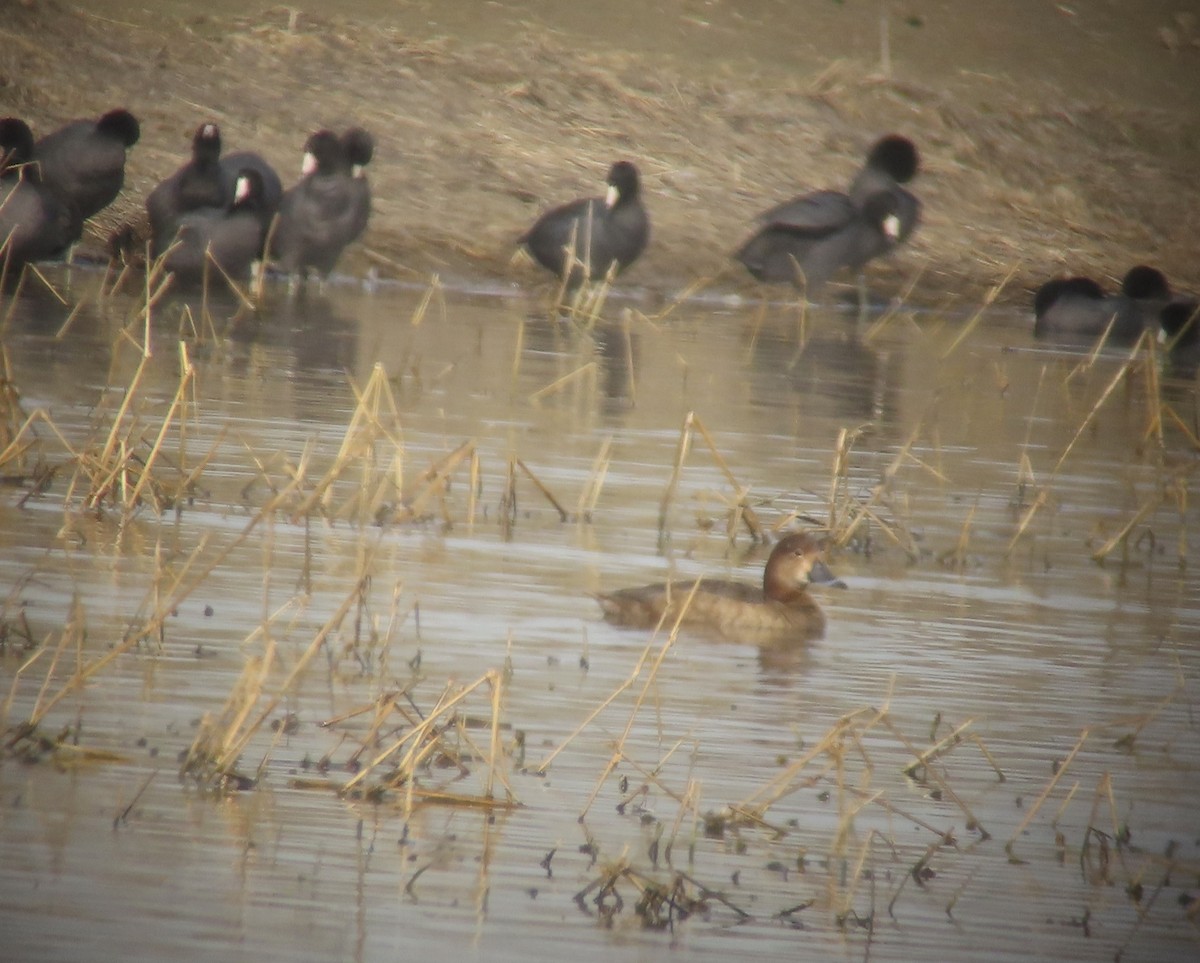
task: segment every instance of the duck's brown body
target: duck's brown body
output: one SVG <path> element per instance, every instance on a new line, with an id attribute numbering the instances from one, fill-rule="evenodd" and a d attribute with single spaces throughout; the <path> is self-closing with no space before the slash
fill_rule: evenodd
<path id="1" fill-rule="evenodd" d="M 779 541 L 766 562 L 762 587 L 708 578 L 695 582 L 683 580 L 624 589 L 596 596 L 608 621 L 634 627 L 672 626 L 675 622 L 708 628 L 729 639 L 757 642 L 798 641 L 821 637 L 825 627 L 825 615 L 805 590 L 810 583 L 833 583 L 837 581 L 821 559 L 821 544 L 808 533 L 794 533 Z"/>

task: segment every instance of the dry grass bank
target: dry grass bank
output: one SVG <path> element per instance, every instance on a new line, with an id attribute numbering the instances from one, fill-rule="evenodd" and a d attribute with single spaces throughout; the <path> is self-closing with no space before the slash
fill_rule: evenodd
<path id="1" fill-rule="evenodd" d="M 3 112 L 23 115 L 40 133 L 67 119 L 125 104 L 143 121 L 142 139 L 132 152 L 126 193 L 88 232 L 96 248 L 115 224 L 140 217 L 142 200 L 155 182 L 179 164 L 201 119 L 221 122 L 227 147 L 260 149 L 291 181 L 306 134 L 319 126 L 366 125 L 379 140 L 371 175 L 377 201 L 367 239 L 342 264 L 354 274 L 375 265 L 383 275 L 418 278 L 429 275 L 541 278 L 535 268 L 509 265 L 515 236 L 546 205 L 599 188 L 610 160 L 623 155 L 641 164 L 654 228 L 650 250 L 628 276 L 629 283 L 670 292 L 700 277 L 720 276 L 721 285 L 754 290 L 727 258 L 758 209 L 803 190 L 845 184 L 874 136 L 892 129 L 911 135 L 922 148 L 924 168 L 915 185 L 926 204 L 925 222 L 907 250 L 872 273 L 880 293 L 894 293 L 919 274 L 913 297 L 923 303 L 972 302 L 1017 266 L 1004 299 L 1027 304 L 1025 292 L 1054 271 L 1086 272 L 1110 280 L 1136 262 L 1154 263 L 1179 287 L 1200 287 L 1200 201 L 1193 176 L 1200 124 L 1194 114 L 1072 101 L 1041 86 L 1037 95 L 999 79 L 977 97 L 886 79 L 862 63 L 838 59 L 785 85 L 742 75 L 686 76 L 636 54 L 578 51 L 559 34 L 534 29 L 503 44 L 415 40 L 399 30 L 277 9 L 254 19 L 161 19 L 154 27 L 116 22 L 56 0 L 29 0 L 8 7 L 0 63 Z"/>

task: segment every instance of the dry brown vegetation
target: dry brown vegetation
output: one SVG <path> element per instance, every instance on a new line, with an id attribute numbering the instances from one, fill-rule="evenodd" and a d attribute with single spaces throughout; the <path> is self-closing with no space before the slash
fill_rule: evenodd
<path id="1" fill-rule="evenodd" d="M 228 21 L 202 16 L 149 28 L 120 23 L 55 0 L 6 9 L 5 43 L 0 51 L 5 111 L 25 116 L 37 131 L 123 103 L 142 119 L 143 137 L 130 156 L 128 190 L 90 229 L 97 249 L 115 225 L 141 217 L 140 203 L 153 184 L 181 162 L 197 122 L 216 119 L 230 148 L 258 148 L 291 179 L 305 135 L 316 125 L 364 124 L 378 137 L 378 150 L 370 171 L 376 199 L 372 227 L 344 268 L 414 280 L 436 273 L 454 277 L 538 277 L 536 270 L 509 266 L 515 237 L 546 205 L 598 189 L 613 156 L 630 156 L 642 166 L 654 228 L 650 249 L 627 282 L 671 293 L 700 278 L 749 289 L 749 282 L 730 267 L 727 256 L 758 209 L 798 191 L 845 184 L 874 136 L 898 128 L 920 143 L 925 166 L 916 186 L 926 205 L 925 223 L 908 249 L 875 271 L 880 290 L 895 294 L 911 282 L 916 303 L 974 302 L 1012 271 L 1003 299 L 1024 303 L 1027 291 L 1060 269 L 1118 279 L 1132 263 L 1153 262 L 1179 287 L 1200 284 L 1200 196 L 1194 189 L 1195 115 L 1080 101 L 1054 91 L 995 80 L 986 96 L 973 97 L 880 76 L 876 65 L 840 60 L 781 85 L 719 71 L 701 81 L 634 54 L 576 50 L 559 35 L 532 29 L 498 44 L 415 39 L 394 28 L 276 8 L 259 19 Z"/>

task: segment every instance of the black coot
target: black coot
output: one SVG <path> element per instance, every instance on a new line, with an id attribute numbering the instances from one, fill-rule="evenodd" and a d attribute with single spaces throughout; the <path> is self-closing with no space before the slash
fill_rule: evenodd
<path id="1" fill-rule="evenodd" d="M 919 167 L 919 155 L 913 142 L 902 135 L 890 134 L 879 139 L 872 147 L 863 166 L 852 183 L 849 192 L 852 199 L 860 203 L 873 194 L 886 190 L 896 193 L 898 199 L 904 195 L 913 196 L 899 186 L 908 183 L 915 177 Z M 905 208 L 905 203 L 898 203 L 898 207 Z"/>
<path id="2" fill-rule="evenodd" d="M 322 130 L 311 135 L 306 143 L 301 180 L 284 193 L 272 242 L 272 253 L 284 271 L 292 275 L 301 275 L 312 269 L 324 277 L 332 271 L 346 246 L 358 238 L 367 226 L 370 209 L 370 188 L 362 168 L 372 159 L 374 144 L 369 134 L 360 128 L 353 128 L 340 138 L 329 130 Z"/>
<path id="3" fill-rule="evenodd" d="M 217 279 L 222 272 L 234 280 L 245 279 L 253 262 L 262 255 L 264 225 L 262 217 L 263 185 L 261 174 L 252 168 L 245 168 L 237 176 L 234 201 L 226 208 L 202 208 L 181 216 L 177 234 L 165 258 L 165 269 L 175 274 L 177 283 L 185 286 L 199 284 L 207 273 Z"/>
<path id="4" fill-rule="evenodd" d="M 139 122 L 128 110 L 116 109 L 105 114 L 98 120 L 76 120 L 37 141 L 34 148 L 34 159 L 40 164 L 43 183 L 72 202 L 83 219 L 91 217 L 113 201 L 123 186 L 126 151 L 138 141 L 140 134 Z"/>
<path id="5" fill-rule="evenodd" d="M 892 133 L 874 143 L 863 167 L 854 178 L 847 193 L 825 190 L 802 195 L 768 210 L 757 218 L 761 227 L 734 255 L 757 279 L 770 282 L 791 281 L 811 298 L 819 294 L 825 283 L 843 267 L 860 273 L 868 261 L 888 253 L 909 238 L 920 220 L 921 202 L 903 186 L 916 175 L 920 161 L 916 148 L 909 139 Z"/>
<path id="6" fill-rule="evenodd" d="M 890 191 L 882 191 L 868 197 L 860 208 L 845 193 L 821 191 L 798 198 L 761 215 L 762 226 L 734 255 L 757 280 L 768 282 L 792 282 L 811 298 L 818 295 L 827 281 L 843 267 L 858 271 L 870 260 L 888 252 L 902 239 L 902 226 L 895 197 Z"/>
<path id="7" fill-rule="evenodd" d="M 341 139 L 346 158 L 351 166 L 351 173 L 354 180 L 352 187 L 351 209 L 354 215 L 350 228 L 351 240 L 357 239 L 365 232 L 369 219 L 371 204 L 371 189 L 364 170 L 374 157 L 374 139 L 364 128 L 354 127 L 344 132 Z"/>
<path id="8" fill-rule="evenodd" d="M 220 166 L 221 138 L 219 128 L 215 123 L 205 123 L 196 128 L 192 144 L 192 159 L 156 186 L 147 197 L 145 204 L 151 231 L 152 255 L 158 257 L 175 237 L 182 216 L 192 211 L 205 208 L 224 209 L 228 204 Z"/>
<path id="9" fill-rule="evenodd" d="M 82 221 L 75 206 L 43 184 L 39 166 L 31 161 L 34 148 L 34 138 L 28 125 L 18 118 L 0 118 L 0 271 L 11 280 L 19 275 L 19 267 L 25 263 L 60 256 L 80 235 Z"/>
<path id="10" fill-rule="evenodd" d="M 1168 370 L 1173 374 L 1179 376 L 1194 377 L 1200 364 L 1200 303 L 1189 299 L 1183 299 L 1170 303 L 1161 310 L 1160 321 L 1168 352 Z"/>
<path id="11" fill-rule="evenodd" d="M 1106 296 L 1098 283 L 1087 278 L 1075 277 L 1048 281 L 1039 288 L 1034 297 L 1034 337 L 1070 342 L 1090 342 L 1109 330 L 1109 340 L 1118 343 L 1132 343 L 1146 330 L 1157 331 L 1160 311 L 1170 298 L 1170 287 L 1160 271 L 1140 264 L 1129 270 L 1123 279 L 1121 293 Z"/>
<path id="12" fill-rule="evenodd" d="M 598 281 L 624 270 L 638 258 L 646 247 L 649 235 L 649 220 L 640 198 L 639 176 L 636 167 L 627 160 L 612 164 L 607 177 L 608 190 L 605 197 L 577 199 L 552 209 L 541 216 L 518 240 L 540 264 L 560 277 L 567 277 L 569 286 L 575 287 L 587 280 Z"/>
<path id="13" fill-rule="evenodd" d="M 237 178 L 243 170 L 253 170 L 258 174 L 262 184 L 262 191 L 260 207 L 264 218 L 264 223 L 268 223 L 279 209 L 283 193 L 282 182 L 278 173 L 261 155 L 253 151 L 244 150 L 233 152 L 220 157 L 221 180 L 225 194 L 224 203 L 231 203 L 235 193 Z"/>

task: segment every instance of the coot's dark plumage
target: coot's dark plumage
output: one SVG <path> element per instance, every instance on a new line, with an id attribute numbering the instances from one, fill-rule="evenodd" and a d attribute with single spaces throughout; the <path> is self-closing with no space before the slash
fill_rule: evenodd
<path id="1" fill-rule="evenodd" d="M 202 208 L 182 216 L 176 236 L 165 258 L 165 269 L 175 274 L 177 282 L 182 285 L 193 285 L 202 281 L 207 271 L 212 278 L 219 278 L 222 271 L 235 281 L 245 277 L 252 263 L 261 256 L 264 227 L 262 218 L 263 186 L 261 174 L 251 167 L 240 171 L 237 179 L 234 202 L 228 208 Z"/>
<path id="2" fill-rule="evenodd" d="M 371 162 L 374 152 L 374 139 L 364 128 L 355 127 L 347 130 L 341 138 L 346 157 L 351 166 L 351 173 L 353 178 L 351 208 L 354 215 L 350 228 L 351 240 L 356 239 L 364 233 L 368 223 L 371 205 L 371 194 L 369 182 L 366 177 L 364 168 Z"/>
<path id="3" fill-rule="evenodd" d="M 205 208 L 224 209 L 227 205 L 227 196 L 223 183 L 220 163 L 221 139 L 219 128 L 215 123 L 204 123 L 197 128 L 193 138 L 192 159 L 155 187 L 148 196 L 145 203 L 150 226 L 153 256 L 159 256 L 174 238 L 182 216 L 192 211 Z"/>
<path id="4" fill-rule="evenodd" d="M 1039 288 L 1034 299 L 1034 337 L 1073 342 L 1091 341 L 1109 330 L 1109 340 L 1119 343 L 1128 343 L 1136 340 L 1146 330 L 1156 331 L 1160 312 L 1170 297 L 1169 285 L 1160 271 L 1140 264 L 1125 274 L 1120 294 L 1106 296 L 1100 286 L 1090 279 L 1077 277 L 1048 281 Z"/>
<path id="5" fill-rule="evenodd" d="M 1192 300 L 1179 300 L 1170 303 L 1161 310 L 1160 319 L 1163 334 L 1166 340 L 1168 368 L 1173 374 L 1190 377 L 1195 375 L 1200 364 L 1200 303 Z"/>
<path id="6" fill-rule="evenodd" d="M 604 198 L 583 198 L 559 206 L 545 213 L 518 240 L 540 264 L 560 277 L 567 276 L 569 285 L 574 287 L 586 280 L 601 281 L 612 271 L 620 273 L 637 259 L 645 248 L 649 235 L 649 219 L 641 202 L 639 177 L 636 167 L 627 160 L 613 163 L 607 178 L 608 192 Z"/>
<path id="7" fill-rule="evenodd" d="M 283 193 L 282 182 L 279 175 L 272 165 L 256 152 L 247 150 L 242 150 L 223 155 L 220 160 L 221 178 L 225 194 L 224 201 L 227 205 L 233 201 L 238 175 L 245 170 L 253 170 L 259 175 L 262 185 L 260 208 L 266 224 L 279 209 Z"/>
<path id="8" fill-rule="evenodd" d="M 370 188 L 362 168 L 372 159 L 374 144 L 369 134 L 360 128 L 353 128 L 340 138 L 328 130 L 316 131 L 306 142 L 301 181 L 284 193 L 272 242 L 272 253 L 287 274 L 300 275 L 312 268 L 325 277 L 332 271 L 346 246 L 358 238 L 367 226 L 370 209 Z"/>
<path id="9" fill-rule="evenodd" d="M 808 298 L 818 295 L 826 282 L 843 267 L 859 272 L 868 261 L 883 255 L 907 240 L 919 222 L 921 205 L 916 196 L 901 186 L 915 177 L 919 164 L 918 152 L 910 140 L 899 135 L 888 135 L 874 144 L 863 167 L 851 183 L 848 193 L 824 190 L 802 195 L 768 210 L 757 218 L 761 228 L 734 254 L 758 280 L 773 282 L 789 281 L 804 289 Z"/>
<path id="10" fill-rule="evenodd" d="M 899 197 L 904 195 L 913 196 L 898 185 L 909 183 L 915 176 L 919 167 L 919 155 L 912 141 L 900 135 L 890 134 L 883 137 L 874 144 L 869 152 L 864 166 L 856 176 L 850 187 L 849 194 L 856 203 L 862 203 L 871 195 L 883 190 L 893 191 Z"/>
<path id="11" fill-rule="evenodd" d="M 6 277 L 15 278 L 22 264 L 60 255 L 80 236 L 82 221 L 75 206 L 43 183 L 39 166 L 33 162 L 34 138 L 28 125 L 18 118 L 0 118 L 0 272 L 7 263 Z"/>
<path id="12" fill-rule="evenodd" d="M 82 218 L 91 217 L 113 201 L 123 186 L 126 151 L 138 141 L 140 134 L 139 122 L 128 110 L 117 109 L 107 113 L 97 120 L 77 120 L 38 140 L 34 148 L 34 159 L 40 164 L 43 183 L 72 202 Z"/>
<path id="13" fill-rule="evenodd" d="M 894 195 L 884 190 L 872 195 L 859 207 L 844 193 L 822 190 L 791 201 L 762 215 L 763 226 L 734 255 L 757 280 L 768 282 L 793 282 L 811 297 L 818 295 L 826 282 L 843 266 L 857 271 L 870 260 L 889 251 L 901 240 L 902 228 Z"/>

